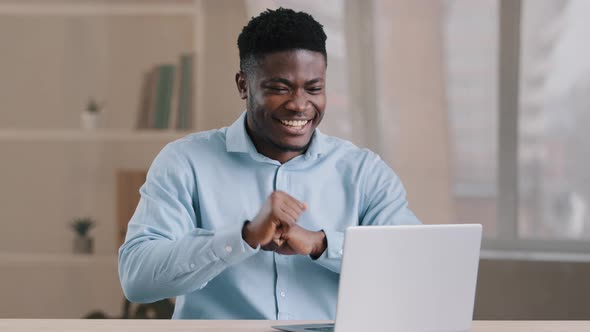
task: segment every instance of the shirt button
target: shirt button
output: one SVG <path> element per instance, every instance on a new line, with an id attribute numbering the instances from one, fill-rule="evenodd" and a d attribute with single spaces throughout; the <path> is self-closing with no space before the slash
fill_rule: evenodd
<path id="1" fill-rule="evenodd" d="M 280 294 L 281 297 L 285 297 L 286 295 L 287 294 L 283 291 L 281 291 Z"/>
<path id="2" fill-rule="evenodd" d="M 195 264 L 193 263 L 191 263 L 190 266 L 191 269 L 195 267 Z"/>
<path id="3" fill-rule="evenodd" d="M 227 245 L 225 248 L 225 251 L 229 253 L 231 253 L 233 249 L 231 246 Z"/>
<path id="4" fill-rule="evenodd" d="M 339 252 L 340 255 L 343 255 L 343 249 L 340 249 Z"/>

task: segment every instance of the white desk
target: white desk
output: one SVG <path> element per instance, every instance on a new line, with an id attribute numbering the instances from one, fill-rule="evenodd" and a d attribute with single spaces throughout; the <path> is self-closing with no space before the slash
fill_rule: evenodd
<path id="1" fill-rule="evenodd" d="M 275 331 L 270 326 L 275 325 L 317 323 L 319 322 L 293 321 L 219 321 L 203 320 L 181 321 L 159 320 L 78 320 L 44 319 L 0 319 L 0 331 L 23 332 L 37 331 L 50 332 L 97 332 L 101 331 L 116 332 L 222 332 L 270 332 Z M 471 332 L 590 332 L 590 321 L 475 321 Z"/>

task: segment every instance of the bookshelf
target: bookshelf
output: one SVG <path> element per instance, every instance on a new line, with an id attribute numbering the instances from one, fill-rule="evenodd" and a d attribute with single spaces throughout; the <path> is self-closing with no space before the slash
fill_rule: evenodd
<path id="1" fill-rule="evenodd" d="M 154 142 L 158 143 L 165 142 L 170 142 L 181 138 L 191 133 L 191 131 L 161 130 L 155 130 L 144 129 L 140 130 L 108 129 L 89 130 L 73 129 L 0 129 L 0 142 L 4 143 L 11 142 L 27 142 L 31 143 L 38 142 L 72 143 L 87 142 Z"/>
<path id="2" fill-rule="evenodd" d="M 30 253 L 0 253 L 0 266 L 8 268 L 31 267 L 33 266 L 38 267 L 46 265 L 49 266 L 70 266 L 83 267 L 89 265 L 94 265 L 117 266 L 117 254 L 105 255 L 86 255 L 66 254 Z"/>
<path id="3" fill-rule="evenodd" d="M 70 15 L 74 16 L 89 15 L 154 15 L 158 16 L 167 15 L 187 15 L 192 16 L 198 2 L 192 0 L 176 1 L 167 1 L 163 0 L 155 1 L 134 1 L 126 0 L 112 1 L 98 0 L 86 1 L 44 0 L 30 1 L 32 0 L 8 1 L 5 0 L 0 3 L 0 15 Z"/>
<path id="4" fill-rule="evenodd" d="M 239 116 L 244 106 L 236 93 L 233 78 L 238 65 L 236 37 L 249 18 L 245 0 L 0 0 L 0 40 L 3 46 L 0 69 L 6 79 L 0 81 L 0 201 L 4 202 L 0 211 L 0 272 L 7 287 L 1 288 L 6 304 L 0 310 L 5 317 L 79 318 L 92 309 L 102 309 L 114 315 L 119 313 L 122 295 L 118 282 L 115 250 L 118 246 L 120 231 L 117 206 L 118 174 L 130 171 L 146 171 L 164 146 L 193 132 L 228 126 Z M 180 55 L 194 53 L 192 130 L 162 129 L 138 129 L 138 115 L 143 78 L 146 71 L 162 63 L 179 63 Z M 73 234 L 68 221 L 81 216 L 90 216 L 98 221 L 90 233 L 94 240 L 94 254 L 85 257 L 72 255 Z M 105 104 L 97 130 L 82 130 L 80 115 L 90 96 Z M 10 287 L 30 283 L 30 295 L 22 292 L 23 287 Z M 33 304 L 23 300 L 34 297 L 40 299 Z M 60 306 L 47 306 L 43 303 L 60 303 Z M 64 298 L 72 299 L 66 304 L 62 303 Z"/>
<path id="5" fill-rule="evenodd" d="M 203 18 L 207 9 L 202 0 L 0 0 L 0 41 L 4 46 L 0 69 L 8 79 L 0 81 L 0 153 L 2 157 L 0 177 L 0 201 L 4 202 L 0 215 L 3 230 L 0 234 L 0 268 L 4 285 L 18 285 L 27 280 L 36 285 L 32 291 L 39 300 L 39 305 L 22 304 L 2 307 L 2 312 L 13 317 L 79 318 L 90 310 L 99 309 L 118 315 L 123 296 L 118 285 L 116 248 L 118 244 L 119 227 L 117 223 L 117 175 L 122 170 L 147 170 L 155 156 L 166 144 L 205 127 L 199 121 L 198 110 L 203 108 L 200 89 L 203 78 L 196 74 L 203 68 L 204 28 Z M 192 93 L 195 99 L 192 109 L 191 129 L 137 129 L 143 75 L 156 65 L 167 63 L 179 64 L 180 55 L 194 53 Z M 72 255 L 71 247 L 74 235 L 68 224 L 71 218 L 89 215 L 97 220 L 97 225 L 90 233 L 94 240 L 94 255 Z M 80 117 L 90 96 L 106 102 L 99 128 L 92 130 L 81 129 Z M 4 298 L 14 301 L 23 297 L 22 287 L 4 287 Z M 72 299 L 70 305 L 49 307 L 42 305 L 43 301 L 58 301 L 65 298 Z"/>
<path id="6" fill-rule="evenodd" d="M 80 318 L 95 310 L 105 311 L 109 316 L 116 317 L 121 314 L 121 308 L 123 297 L 120 287 L 117 272 L 117 255 L 87 255 L 10 253 L 0 255 L 0 274 L 3 278 L 3 282 L 0 286 L 0 291 L 3 295 L 3 300 L 0 304 L 0 318 Z"/>
<path id="7" fill-rule="evenodd" d="M 106 114 L 102 116 L 102 130 L 121 129 L 129 131 L 129 135 L 116 134 L 117 140 L 132 136 L 132 129 L 138 128 L 142 88 L 146 78 L 145 74 L 163 64 L 179 65 L 180 57 L 184 54 L 193 54 L 195 60 L 192 66 L 193 83 L 190 90 L 197 103 L 199 91 L 197 82 L 203 44 L 202 13 L 202 0 L 0 0 L 0 29 L 6 32 L 0 34 L 0 39 L 7 49 L 0 64 L 0 68 L 16 79 L 0 81 L 0 87 L 4 92 L 0 92 L 0 130 L 4 130 L 2 136 L 14 139 L 18 137 L 13 131 L 22 129 L 25 135 L 36 129 L 42 130 L 34 137 L 41 137 L 45 132 L 50 139 L 62 136 L 46 129 L 65 131 L 64 137 L 70 136 L 72 130 L 80 127 L 79 117 L 88 99 L 93 98 L 107 102 Z M 193 105 L 188 128 L 196 128 L 197 112 L 198 105 Z M 148 137 L 167 139 L 169 135 L 154 135 Z M 140 132 L 142 139 L 148 136 Z M 110 137 L 102 134 L 96 137 Z"/>
<path id="8" fill-rule="evenodd" d="M 202 2 L 198 0 L 0 0 L 0 41 L 5 46 L 0 68 L 10 80 L 0 80 L 0 153 L 3 157 L 1 199 L 9 203 L 0 212 L 0 220 L 14 220 L 0 236 L 0 252 L 68 253 L 72 233 L 62 225 L 68 220 L 79 215 L 89 215 L 101 220 L 95 234 L 96 254 L 112 254 L 116 239 L 115 176 L 120 169 L 148 169 L 153 159 L 166 144 L 196 131 L 197 105 L 193 103 L 190 129 L 138 129 L 145 73 L 164 63 L 179 64 L 181 54 L 193 53 L 198 60 L 202 44 L 201 18 Z M 83 130 L 80 117 L 90 97 L 105 102 L 98 129 Z M 33 226 L 30 220 L 44 220 L 41 230 L 48 235 L 47 239 L 38 241 L 17 241 L 18 234 L 27 234 L 26 228 Z M 38 201 L 47 211 L 30 210 L 23 206 L 25 201 Z M 192 93 L 196 101 L 199 93 L 197 82 L 192 85 Z M 193 80 L 196 81 L 199 63 L 193 63 Z M 23 187 L 35 186 L 26 196 Z"/>

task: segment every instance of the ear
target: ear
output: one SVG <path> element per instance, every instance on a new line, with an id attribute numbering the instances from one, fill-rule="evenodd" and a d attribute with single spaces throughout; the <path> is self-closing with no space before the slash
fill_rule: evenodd
<path id="1" fill-rule="evenodd" d="M 239 93 L 240 94 L 240 98 L 244 100 L 247 99 L 247 81 L 245 73 L 243 71 L 239 71 L 235 76 L 236 85 Z"/>

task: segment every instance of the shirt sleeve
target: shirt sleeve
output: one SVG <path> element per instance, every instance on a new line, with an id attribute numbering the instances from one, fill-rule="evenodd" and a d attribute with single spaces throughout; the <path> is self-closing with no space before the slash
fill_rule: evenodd
<path id="1" fill-rule="evenodd" d="M 241 262 L 254 255 L 259 249 L 252 249 L 242 238 L 243 221 L 237 221 L 224 228 L 213 231 L 197 227 L 197 218 L 196 179 L 188 160 L 175 150 L 175 142 L 165 147 L 156 158 L 149 170 L 145 184 L 140 189 L 141 199 L 135 212 L 129 223 L 125 242 L 119 250 L 119 276 L 125 296 L 132 302 L 151 302 L 192 292 L 205 286 L 209 281 L 231 265 Z"/>
<path id="2" fill-rule="evenodd" d="M 314 261 L 331 271 L 336 273 L 340 273 L 342 256 L 343 254 L 344 232 L 331 230 L 323 230 L 326 236 L 327 242 L 327 247 L 320 257 Z"/>
<path id="3" fill-rule="evenodd" d="M 374 165 L 368 175 L 363 193 L 365 205 L 360 224 L 369 226 L 374 225 L 415 225 L 421 223 L 415 215 L 410 209 L 407 202 L 405 189 L 400 179 L 384 161 L 375 155 Z"/>
<path id="4" fill-rule="evenodd" d="M 360 225 L 368 226 L 377 225 L 409 225 L 420 224 L 419 220 L 409 208 L 406 196 L 406 192 L 399 178 L 388 165 L 384 162 L 375 154 L 372 154 L 372 161 L 364 169 L 362 180 L 359 184 L 362 199 L 359 205 L 363 212 L 359 221 Z M 324 252 L 315 262 L 334 272 L 340 273 L 343 253 L 344 237 L 344 232 L 340 231 L 336 231 L 324 230 L 327 238 L 327 248 Z"/>

